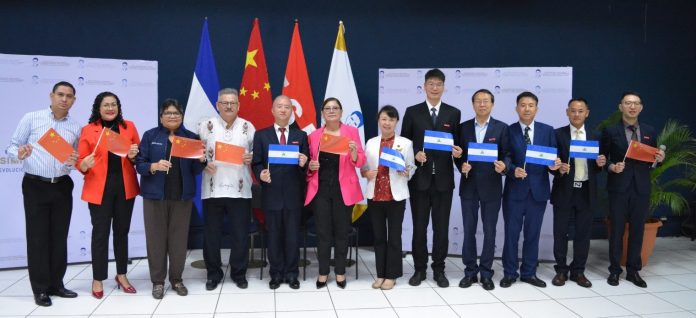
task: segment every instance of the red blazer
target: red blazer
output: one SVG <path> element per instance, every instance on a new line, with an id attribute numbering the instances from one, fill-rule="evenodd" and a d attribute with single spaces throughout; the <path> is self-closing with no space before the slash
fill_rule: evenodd
<path id="1" fill-rule="evenodd" d="M 108 151 L 103 143 L 100 143 L 95 153 L 95 165 L 84 173 L 84 184 L 81 199 L 93 204 L 101 204 L 105 186 L 108 164 Z M 81 132 L 78 148 L 79 157 L 76 166 L 78 167 L 84 158 L 92 153 L 102 131 L 102 125 L 100 120 L 84 126 Z M 139 194 L 140 190 L 133 163 L 126 157 L 121 159 L 126 199 L 131 199 L 135 197 Z M 140 140 L 138 132 L 133 122 L 125 120 L 126 127 L 119 126 L 119 134 L 131 140 L 132 144 L 139 144 Z"/>
<path id="2" fill-rule="evenodd" d="M 340 135 L 348 138 L 356 143 L 357 147 L 357 162 L 352 162 L 350 154 L 341 155 L 339 161 L 339 175 L 338 177 L 344 204 L 348 206 L 359 202 L 363 200 L 363 195 L 356 170 L 356 168 L 360 168 L 365 164 L 366 159 L 357 128 L 345 124 L 341 124 L 340 129 Z M 318 171 L 312 171 L 307 168 L 307 179 L 308 185 L 305 203 L 305 206 L 309 205 L 316 194 L 318 190 L 319 175 Z M 310 160 L 318 160 L 320 139 L 323 133 L 324 127 L 321 127 L 308 136 L 310 152 Z"/>

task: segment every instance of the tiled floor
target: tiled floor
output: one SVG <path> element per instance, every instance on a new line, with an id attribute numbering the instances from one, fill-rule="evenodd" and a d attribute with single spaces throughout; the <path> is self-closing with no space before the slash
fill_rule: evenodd
<path id="1" fill-rule="evenodd" d="M 298 291 L 292 290 L 285 284 L 275 291 L 268 289 L 267 267 L 263 280 L 259 280 L 259 269 L 249 269 L 249 288 L 242 291 L 227 279 L 214 291 L 205 291 L 205 271 L 188 266 L 184 273 L 184 280 L 191 294 L 182 298 L 169 289 L 162 300 L 155 300 L 150 296 L 151 288 L 146 260 L 136 260 L 129 268 L 129 278 L 139 292 L 132 296 L 117 290 L 112 280 L 105 281 L 105 296 L 101 301 L 90 297 L 91 279 L 91 268 L 89 264 L 69 266 L 65 279 L 66 286 L 81 294 L 77 299 L 61 299 L 53 296 L 53 307 L 38 307 L 34 304 L 26 270 L 0 271 L 0 316 L 122 317 L 369 317 L 630 317 L 696 317 L 696 243 L 684 238 L 660 238 L 648 266 L 641 272 L 650 287 L 641 289 L 623 280 L 618 287 L 607 286 L 607 241 L 593 240 L 586 274 L 593 284 L 591 289 L 582 288 L 571 282 L 563 287 L 551 286 L 550 281 L 554 274 L 552 263 L 542 263 L 537 274 L 549 284 L 548 288 L 538 288 L 519 282 L 506 290 L 497 286 L 502 270 L 499 259 L 495 264 L 496 289 L 489 292 L 476 285 L 466 289 L 457 288 L 458 282 L 463 275 L 461 260 L 455 257 L 448 258 L 447 273 L 452 287 L 442 289 L 435 286 L 430 272 L 427 280 L 419 287 L 408 286 L 407 280 L 413 271 L 411 256 L 404 258 L 404 275 L 392 291 L 373 290 L 370 286 L 374 278 L 374 255 L 369 248 L 360 249 L 360 280 L 355 280 L 355 267 L 348 268 L 348 287 L 343 291 L 331 282 L 326 289 L 316 290 L 314 284 L 318 270 L 314 254 L 308 257 L 314 262 L 307 268 L 308 276 Z M 200 249 L 189 252 L 187 264 L 202 258 Z M 114 274 L 114 264 L 110 264 L 110 273 Z"/>

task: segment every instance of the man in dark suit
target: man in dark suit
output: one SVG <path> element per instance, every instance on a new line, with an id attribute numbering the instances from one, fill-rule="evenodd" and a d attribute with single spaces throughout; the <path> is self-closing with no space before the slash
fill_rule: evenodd
<path id="1" fill-rule="evenodd" d="M 563 162 L 558 171 L 553 171 L 554 177 L 551 195 L 551 202 L 553 206 L 554 217 L 553 221 L 555 269 L 557 273 L 551 283 L 556 286 L 563 286 L 568 279 L 583 287 L 591 287 L 591 282 L 585 277 L 584 272 L 589 250 L 593 215 L 593 207 L 596 197 L 597 174 L 606 163 L 606 157 L 600 154 L 596 160 L 581 158 L 570 158 L 570 140 L 598 140 L 596 136 L 585 127 L 585 121 L 589 114 L 589 108 L 587 102 L 582 98 L 574 98 L 569 101 L 566 112 L 571 124 L 555 130 L 559 156 Z M 571 217 L 575 220 L 575 231 L 573 245 L 573 260 L 571 264 L 567 265 L 568 230 Z"/>
<path id="2" fill-rule="evenodd" d="M 427 240 L 427 229 L 432 210 L 433 232 L 432 263 L 433 277 L 439 287 L 449 287 L 449 282 L 444 274 L 445 263 L 448 247 L 449 221 L 454 183 L 454 176 L 452 156 L 461 157 L 462 149 L 458 145 L 458 129 L 461 115 L 459 110 L 441 101 L 444 90 L 445 74 L 438 69 L 431 69 L 425 75 L 426 102 L 408 107 L 405 113 L 401 131 L 401 135 L 413 141 L 417 169 L 415 174 L 409 182 L 410 200 L 413 224 L 412 252 L 415 268 L 415 272 L 409 281 L 409 285 L 416 286 L 425 280 L 428 259 Z M 451 152 L 428 150 L 423 149 L 425 130 L 433 130 L 451 133 L 454 139 L 454 145 Z"/>
<path id="3" fill-rule="evenodd" d="M 293 125 L 288 125 L 293 109 L 292 104 L 288 96 L 280 95 L 273 102 L 272 111 L 275 121 L 274 125 L 255 132 L 252 165 L 256 178 L 261 181 L 263 190 L 262 197 L 268 232 L 268 248 L 271 280 L 268 285 L 272 289 L 276 289 L 285 281 L 293 289 L 299 289 L 300 285 L 298 278 L 299 242 L 299 231 L 301 215 L 304 200 L 305 166 L 309 152 L 308 147 L 307 134 Z M 270 144 L 293 145 L 299 146 L 299 165 L 269 165 L 268 150 Z"/>
<path id="4" fill-rule="evenodd" d="M 529 144 L 556 148 L 556 142 L 553 127 L 534 120 L 537 111 L 538 100 L 537 96 L 530 92 L 523 92 L 516 97 L 517 104 L 516 109 L 520 121 L 509 126 L 511 157 L 511 163 L 508 168 L 504 191 L 503 208 L 503 215 L 505 222 L 505 238 L 502 258 L 504 270 L 504 276 L 499 285 L 504 288 L 510 287 L 516 280 L 518 276 L 518 243 L 521 230 L 524 229 L 524 237 L 522 263 L 519 268 L 522 281 L 538 287 L 546 287 L 546 283 L 536 276 L 539 239 L 544 214 L 550 194 L 549 171 L 556 170 L 560 167 L 560 159 L 556 158 L 554 165 L 548 166 L 533 164 L 526 164 L 526 151 Z"/>
<path id="5" fill-rule="evenodd" d="M 641 254 L 644 225 L 648 212 L 651 187 L 650 180 L 651 163 L 625 158 L 629 143 L 633 140 L 656 148 L 656 133 L 653 127 L 638 121 L 638 117 L 643 108 L 642 100 L 639 94 L 635 92 L 625 92 L 622 97 L 618 106 L 622 114 L 622 120 L 616 124 L 606 127 L 602 134 L 600 147 L 600 151 L 607 156 L 608 164 L 608 177 L 607 188 L 609 192 L 610 249 L 610 260 L 608 284 L 617 287 L 622 269 L 620 264 L 625 223 L 629 224 L 629 233 L 626 268 L 626 280 L 633 282 L 637 286 L 645 288 L 647 284 L 638 273 L 642 267 Z M 655 157 L 656 162 L 661 162 L 664 158 L 664 151 L 659 150 Z"/>
<path id="6" fill-rule="evenodd" d="M 459 140 L 464 151 L 463 156 L 455 160 L 456 164 L 461 170 L 461 175 L 459 193 L 461 200 L 464 238 L 462 248 L 462 260 L 466 267 L 464 272 L 466 276 L 459 282 L 459 287 L 466 288 L 478 281 L 477 274 L 481 273 L 481 283 L 484 289 L 489 290 L 495 289 L 492 277 L 494 272 L 492 268 L 495 246 L 496 226 L 501 205 L 502 191 L 502 177 L 510 163 L 508 125 L 489 116 L 494 106 L 494 96 L 488 89 L 480 89 L 473 94 L 472 103 L 476 117 L 462 123 L 459 128 L 460 134 Z M 498 156 L 496 162 L 469 162 L 467 154 L 469 142 L 476 143 L 489 143 L 497 145 Z M 476 236 L 479 206 L 481 210 L 481 216 L 484 234 L 484 239 L 479 264 L 477 264 L 477 249 Z"/>

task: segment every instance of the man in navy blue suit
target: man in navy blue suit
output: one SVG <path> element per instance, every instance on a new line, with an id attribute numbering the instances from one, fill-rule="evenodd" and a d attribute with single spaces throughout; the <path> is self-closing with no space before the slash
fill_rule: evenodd
<path id="1" fill-rule="evenodd" d="M 472 103 L 476 117 L 460 124 L 460 143 L 463 150 L 463 157 L 454 160 L 461 173 L 459 192 L 461 204 L 464 238 L 462 248 L 462 260 L 465 266 L 465 277 L 459 282 L 459 287 L 466 288 L 477 282 L 479 272 L 481 277 L 481 283 L 484 289 L 489 290 L 495 289 L 492 277 L 494 272 L 492 268 L 495 246 L 496 226 L 501 205 L 502 191 L 502 177 L 510 163 L 508 125 L 489 116 L 494 106 L 494 96 L 488 89 L 481 89 L 472 94 Z M 488 143 L 497 145 L 498 156 L 496 162 L 469 162 L 467 154 L 469 142 L 474 143 Z M 479 210 L 479 206 L 481 210 L 481 217 L 484 234 L 483 246 L 479 262 L 477 265 L 477 250 L 476 235 Z"/>
<path id="2" fill-rule="evenodd" d="M 547 166 L 533 164 L 525 164 L 527 145 L 536 145 L 556 148 L 556 141 L 553 127 L 534 120 L 538 107 L 538 97 L 530 92 L 523 92 L 517 96 L 517 103 L 516 110 L 520 121 L 509 126 L 509 130 L 511 154 L 511 163 L 508 169 L 504 192 L 503 205 L 503 215 L 505 223 L 505 238 L 502 258 L 504 270 L 504 276 L 499 285 L 504 288 L 510 287 L 520 275 L 522 281 L 538 287 L 546 287 L 546 282 L 536 277 L 539 239 L 544 214 L 550 194 L 549 171 L 559 169 L 561 162 L 557 157 L 553 166 Z M 518 270 L 518 244 L 520 233 L 524 228 L 524 234 L 522 263 Z"/>
<path id="3" fill-rule="evenodd" d="M 274 125 L 255 132 L 252 165 L 256 178 L 262 182 L 262 199 L 269 236 L 268 247 L 271 280 L 268 285 L 272 289 L 276 289 L 285 281 L 293 289 L 299 289 L 300 285 L 298 278 L 299 244 L 299 232 L 301 213 L 304 200 L 305 178 L 305 166 L 309 153 L 308 147 L 307 134 L 295 125 L 289 125 L 289 121 L 293 111 L 291 100 L 287 96 L 279 95 L 273 102 L 272 111 L 275 121 Z M 268 165 L 268 150 L 270 144 L 293 145 L 299 146 L 299 165 Z"/>

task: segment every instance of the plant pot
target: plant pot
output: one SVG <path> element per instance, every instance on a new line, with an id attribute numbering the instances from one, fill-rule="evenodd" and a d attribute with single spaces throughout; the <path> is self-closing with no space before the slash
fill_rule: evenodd
<path id="1" fill-rule="evenodd" d="M 647 266 L 649 258 L 653 252 L 658 230 L 663 224 L 658 218 L 650 218 L 646 220 L 643 236 L 643 242 L 641 252 L 641 258 L 642 266 Z M 627 253 L 627 248 L 629 232 L 628 223 L 626 223 L 624 228 L 623 243 L 621 263 L 622 267 L 626 265 Z M 610 221 L 606 219 L 608 233 L 608 237 L 610 237 L 610 231 L 611 225 Z"/>

